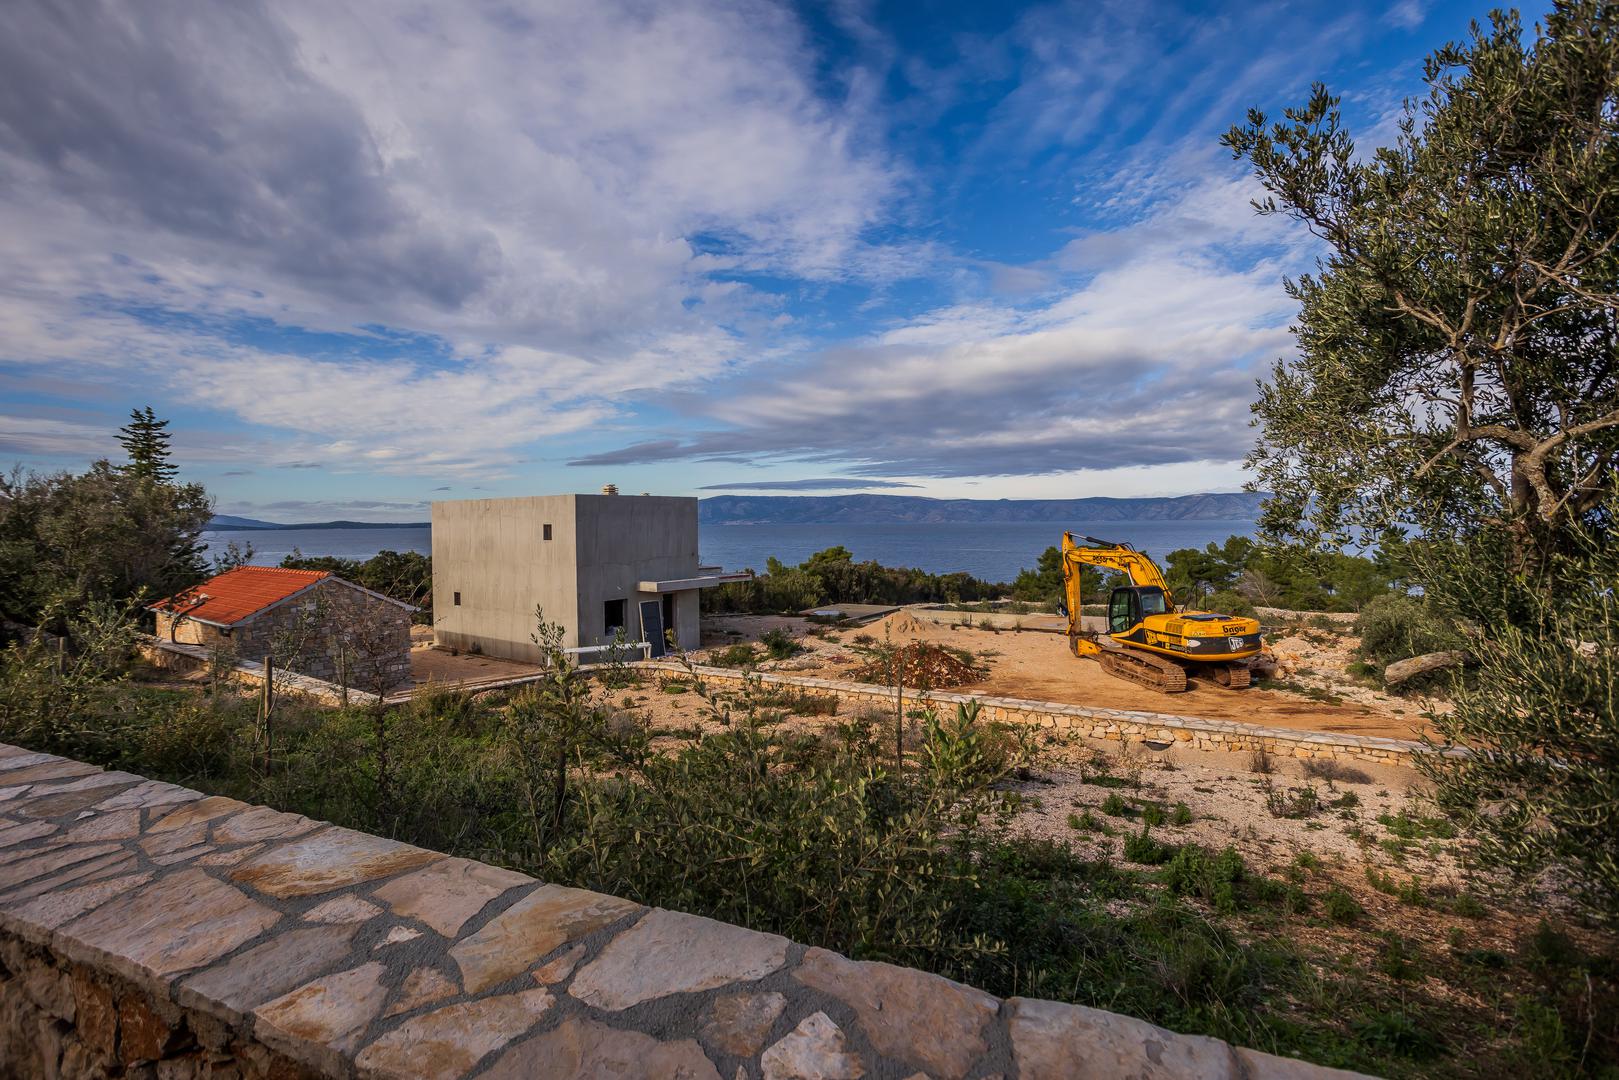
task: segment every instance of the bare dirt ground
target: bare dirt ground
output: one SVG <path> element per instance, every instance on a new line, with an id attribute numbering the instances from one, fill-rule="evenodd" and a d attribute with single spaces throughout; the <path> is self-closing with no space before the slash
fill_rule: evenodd
<path id="1" fill-rule="evenodd" d="M 821 631 L 803 619 L 762 616 L 727 616 L 704 620 L 704 646 L 756 641 L 768 630 L 779 628 L 793 634 L 809 651 L 788 660 L 762 662 L 759 668 L 841 679 L 870 658 L 858 649 L 860 643 L 901 645 L 919 639 L 969 651 L 987 664 L 990 674 L 982 681 L 953 689 L 963 693 L 1169 713 L 1296 729 L 1413 739 L 1423 730 L 1426 701 L 1394 697 L 1353 679 L 1345 669 L 1353 659 L 1354 637 L 1346 632 L 1309 629 L 1286 635 L 1273 644 L 1284 688 L 1231 691 L 1195 678 L 1186 693 L 1162 695 L 1106 675 L 1095 662 L 1074 658 L 1063 635 L 935 624 L 916 620 L 902 611 L 861 629 Z"/>
<path id="2" fill-rule="evenodd" d="M 1166 815 L 1151 831 L 1166 844 L 1197 843 L 1216 851 L 1231 845 L 1250 867 L 1309 884 L 1314 892 L 1332 885 L 1346 890 L 1372 917 L 1443 937 L 1441 928 L 1458 920 L 1445 906 L 1459 892 L 1489 897 L 1493 916 L 1484 923 L 1462 917 L 1470 933 L 1505 941 L 1544 914 L 1566 907 L 1549 882 L 1543 907 L 1506 912 L 1497 907 L 1506 883 L 1470 867 L 1465 842 L 1438 830 L 1424 780 L 1413 769 L 1373 765 L 1319 765 L 1314 775 L 1298 759 L 1190 751 L 1177 747 L 1159 752 L 1071 735 L 1044 733 L 1038 736 L 1028 777 L 1007 786 L 1023 798 L 1010 827 L 1013 832 L 1068 843 L 1087 857 L 1125 862 L 1124 839 L 1142 831 L 1150 805 Z M 601 692 L 612 708 L 640 715 L 668 750 L 725 730 L 726 724 L 698 694 L 688 676 L 644 677 L 639 685 Z M 836 715 L 776 713 L 773 718 L 783 729 L 820 734 L 857 718 L 882 727 L 894 724 L 892 711 L 840 702 Z M 1419 904 L 1395 892 L 1414 881 L 1428 901 Z M 907 745 L 914 741 L 920 724 L 914 716 L 907 720 Z M 730 707 L 729 693 L 718 693 L 720 710 Z M 1178 805 L 1191 820 L 1176 824 Z"/>

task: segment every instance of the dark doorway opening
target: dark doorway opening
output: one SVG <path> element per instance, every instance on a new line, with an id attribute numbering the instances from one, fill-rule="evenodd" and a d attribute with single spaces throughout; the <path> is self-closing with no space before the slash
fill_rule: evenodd
<path id="1" fill-rule="evenodd" d="M 627 625 L 627 601 L 622 598 L 603 602 L 605 637 L 611 639 L 620 631 L 625 629 Z"/>

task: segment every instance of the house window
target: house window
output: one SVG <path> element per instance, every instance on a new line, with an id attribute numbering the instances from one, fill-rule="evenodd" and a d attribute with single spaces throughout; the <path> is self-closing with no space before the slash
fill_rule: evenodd
<path id="1" fill-rule="evenodd" d="M 453 593 L 453 606 L 461 606 L 461 595 L 458 591 Z"/>
<path id="2" fill-rule="evenodd" d="M 542 526 L 543 532 L 543 541 L 552 541 L 552 524 L 546 523 Z"/>
<path id="3" fill-rule="evenodd" d="M 611 637 L 627 626 L 627 601 L 623 599 L 607 600 L 604 604 L 604 624 L 606 636 Z"/>

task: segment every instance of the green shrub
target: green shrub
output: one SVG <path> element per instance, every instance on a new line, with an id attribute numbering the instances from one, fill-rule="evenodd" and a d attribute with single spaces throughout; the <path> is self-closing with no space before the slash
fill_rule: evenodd
<path id="1" fill-rule="evenodd" d="M 1249 882 L 1242 856 L 1233 848 L 1228 846 L 1218 855 L 1212 855 L 1207 849 L 1197 845 L 1188 844 L 1180 847 L 1166 865 L 1162 880 L 1168 891 L 1177 896 L 1197 896 L 1224 914 L 1238 910 L 1239 902 L 1248 898 L 1242 887 Z"/>
<path id="2" fill-rule="evenodd" d="M 1462 639 L 1455 626 L 1420 598 L 1400 594 L 1389 594 L 1372 599 L 1365 605 L 1355 623 L 1355 631 L 1361 638 L 1360 651 L 1362 656 L 1383 665 L 1420 655 L 1460 647 Z"/>
<path id="3" fill-rule="evenodd" d="M 761 643 L 770 659 L 781 660 L 795 656 L 805 651 L 804 646 L 792 637 L 784 628 L 774 628 L 761 635 Z"/>
<path id="4" fill-rule="evenodd" d="M 1174 852 L 1174 848 L 1160 843 L 1150 836 L 1150 827 L 1144 824 L 1140 834 L 1127 834 L 1124 841 L 1123 850 L 1124 857 L 1128 861 L 1149 865 L 1158 865 L 1168 860 Z"/>
<path id="5" fill-rule="evenodd" d="M 1253 617 L 1257 614 L 1254 604 L 1245 596 L 1233 590 L 1220 590 L 1209 595 L 1206 606 L 1208 610 L 1226 615 L 1248 617 Z"/>
<path id="6" fill-rule="evenodd" d="M 1392 932 L 1381 934 L 1382 944 L 1374 963 L 1377 970 L 1397 981 L 1406 981 L 1416 977 L 1420 970 L 1421 958 L 1420 949 L 1410 940 Z"/>
<path id="7" fill-rule="evenodd" d="M 759 658 L 753 645 L 746 643 L 737 643 L 710 655 L 707 662 L 712 665 L 724 667 L 750 667 L 757 663 Z"/>
<path id="8" fill-rule="evenodd" d="M 1403 1010 L 1389 1010 L 1375 1013 L 1354 1023 L 1353 1028 L 1358 1039 L 1369 1048 L 1377 1052 L 1418 1061 L 1426 1061 L 1439 1055 L 1444 1048 L 1429 1025 L 1422 1023 Z"/>
<path id="9" fill-rule="evenodd" d="M 1339 886 L 1332 886 L 1322 897 L 1326 914 L 1331 921 L 1342 924 L 1353 924 L 1364 914 L 1364 909 L 1351 893 Z"/>
<path id="10" fill-rule="evenodd" d="M 1163 807 L 1155 802 L 1145 804 L 1141 808 L 1141 819 L 1144 826 L 1155 827 L 1162 826 L 1166 820 L 1166 814 Z"/>
<path id="11" fill-rule="evenodd" d="M 1188 806 L 1183 802 L 1176 802 L 1170 817 L 1171 824 L 1178 826 L 1189 825 L 1194 819 L 1193 815 Z"/>
<path id="12" fill-rule="evenodd" d="M 1119 817 L 1127 816 L 1129 812 L 1129 807 L 1124 798 L 1115 791 L 1105 799 L 1100 808 L 1103 813 L 1110 816 Z"/>

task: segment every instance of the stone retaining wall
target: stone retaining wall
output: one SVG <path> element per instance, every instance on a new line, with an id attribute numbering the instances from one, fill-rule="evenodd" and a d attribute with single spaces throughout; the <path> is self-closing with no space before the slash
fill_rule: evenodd
<path id="1" fill-rule="evenodd" d="M 1044 1001 L 998 998 L 924 972 L 844 957 L 724 923 L 558 885 L 280 812 L 0 744 L 0 1077 L 278 1078 L 328 1077 L 532 1080 L 610 1076 L 712 1080 L 935 1078 L 1199 1077 L 1209 1080 L 1312 1080 L 1349 1075 L 1170 1031 L 1114 1013 Z"/>
<path id="2" fill-rule="evenodd" d="M 340 685 L 307 675 L 278 669 L 273 676 L 275 693 L 295 693 L 329 705 L 350 704 L 374 704 L 377 699 L 375 694 L 351 687 L 345 693 Z M 142 634 L 136 648 L 144 659 L 161 669 L 184 672 L 198 671 L 208 667 L 211 662 L 211 650 L 206 646 L 173 642 Z M 229 677 L 238 685 L 262 686 L 264 679 L 263 662 L 237 660 Z M 399 700 L 408 700 L 411 694 L 399 695 Z"/>
<path id="3" fill-rule="evenodd" d="M 1303 731 L 1204 718 L 937 691 L 905 689 L 905 702 L 925 702 L 952 709 L 958 704 L 978 700 L 984 718 L 996 721 L 1036 725 L 1102 740 L 1167 743 L 1204 751 L 1263 751 L 1284 757 L 1332 759 L 1411 767 L 1414 755 L 1427 750 L 1421 742 L 1341 733 Z M 748 678 L 818 693 L 829 693 L 856 703 L 892 709 L 896 698 L 894 688 L 865 683 L 765 672 L 746 674 L 730 669 L 703 666 L 691 669 L 709 686 L 739 689 Z M 673 677 L 687 677 L 685 666 L 667 661 L 645 661 L 633 666 Z"/>

